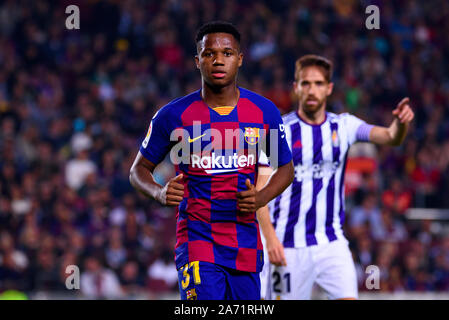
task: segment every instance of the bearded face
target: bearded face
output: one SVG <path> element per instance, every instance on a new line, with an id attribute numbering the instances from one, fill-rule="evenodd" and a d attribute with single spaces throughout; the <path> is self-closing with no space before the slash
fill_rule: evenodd
<path id="1" fill-rule="evenodd" d="M 299 106 L 306 114 L 312 114 L 317 112 L 326 106 L 326 98 L 332 93 L 333 83 L 327 81 L 322 70 L 318 67 L 314 66 L 309 66 L 300 71 L 298 81 L 294 83 L 294 88 L 299 100 Z"/>

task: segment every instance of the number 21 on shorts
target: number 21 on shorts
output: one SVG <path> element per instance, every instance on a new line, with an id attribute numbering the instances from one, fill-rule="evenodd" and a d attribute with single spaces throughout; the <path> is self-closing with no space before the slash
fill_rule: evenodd
<path id="1" fill-rule="evenodd" d="M 193 280 L 196 285 L 200 284 L 201 282 L 199 270 L 199 261 L 193 261 L 189 263 L 191 264 L 187 264 L 182 267 L 183 271 L 183 279 L 181 283 L 182 289 L 186 289 L 189 286 L 190 282 L 190 277 L 189 270 L 192 270 Z"/>
<path id="2" fill-rule="evenodd" d="M 273 292 L 278 293 L 276 294 L 285 293 L 289 293 L 291 285 L 290 284 L 290 273 L 286 273 L 282 274 L 278 271 L 274 271 L 272 274 L 273 288 Z"/>

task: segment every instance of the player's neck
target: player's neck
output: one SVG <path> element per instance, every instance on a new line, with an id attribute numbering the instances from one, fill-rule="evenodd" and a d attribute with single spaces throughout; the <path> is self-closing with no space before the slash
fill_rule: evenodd
<path id="1" fill-rule="evenodd" d="M 306 112 L 301 106 L 299 107 L 297 112 L 300 118 L 306 122 L 312 125 L 319 125 L 323 123 L 325 121 L 326 117 L 325 108 L 325 104 L 323 107 L 313 112 Z"/>
<path id="2" fill-rule="evenodd" d="M 203 82 L 201 93 L 203 99 L 205 103 L 211 107 L 224 106 L 235 106 L 239 100 L 240 92 L 235 83 L 231 85 L 219 88 L 214 88 L 210 86 Z"/>

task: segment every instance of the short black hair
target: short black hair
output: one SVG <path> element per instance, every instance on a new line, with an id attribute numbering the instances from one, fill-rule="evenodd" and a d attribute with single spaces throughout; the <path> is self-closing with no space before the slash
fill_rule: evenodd
<path id="1" fill-rule="evenodd" d="M 205 24 L 200 27 L 197 32 L 195 40 L 195 44 L 202 40 L 203 37 L 208 34 L 213 33 L 227 33 L 233 35 L 233 36 L 237 41 L 240 45 L 240 39 L 241 37 L 239 32 L 235 26 L 231 23 L 223 21 L 213 21 Z"/>

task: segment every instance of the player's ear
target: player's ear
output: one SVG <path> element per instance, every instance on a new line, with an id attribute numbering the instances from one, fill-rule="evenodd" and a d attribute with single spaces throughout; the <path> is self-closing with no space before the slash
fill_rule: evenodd
<path id="1" fill-rule="evenodd" d="M 200 69 L 199 58 L 199 56 L 197 55 L 195 55 L 195 61 L 197 69 Z"/>
<path id="2" fill-rule="evenodd" d="M 297 96 L 298 94 L 298 85 L 299 83 L 295 81 L 293 83 L 293 91 Z"/>
<path id="3" fill-rule="evenodd" d="M 243 62 L 243 54 L 241 51 L 239 54 L 239 61 L 238 66 L 241 67 Z"/>
<path id="4" fill-rule="evenodd" d="M 333 82 L 329 82 L 328 85 L 327 96 L 330 96 L 332 93 L 334 84 Z"/>

